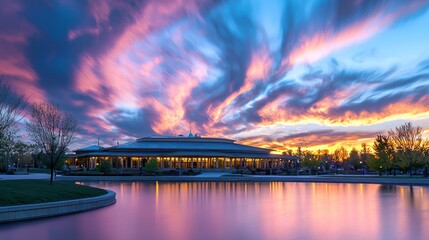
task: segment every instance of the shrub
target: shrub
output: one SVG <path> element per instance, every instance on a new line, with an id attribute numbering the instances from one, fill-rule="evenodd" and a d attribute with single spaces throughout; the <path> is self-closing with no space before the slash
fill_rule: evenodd
<path id="1" fill-rule="evenodd" d="M 149 172 L 155 172 L 157 170 L 158 166 L 157 160 L 154 158 L 153 158 L 150 160 L 145 164 L 144 171 Z"/>
<path id="2" fill-rule="evenodd" d="M 108 173 L 111 170 L 112 166 L 109 161 L 102 161 L 98 168 L 99 168 L 99 171 L 104 173 Z"/>

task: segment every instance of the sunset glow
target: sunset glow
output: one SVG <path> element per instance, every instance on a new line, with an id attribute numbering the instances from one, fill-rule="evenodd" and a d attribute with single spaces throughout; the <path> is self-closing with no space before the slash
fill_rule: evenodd
<path id="1" fill-rule="evenodd" d="M 150 135 L 188 135 L 190 125 L 193 133 L 204 136 L 232 138 L 243 144 L 271 148 L 279 153 L 286 149 L 300 147 L 311 150 L 359 147 L 363 143 L 372 144 L 376 136 L 408 121 L 423 128 L 425 138 L 429 138 L 429 13 L 429 0 L 401 1 L 334 1 L 257 1 L 151 0 L 142 2 L 114 1 L 43 1 L 5 0 L 0 11 L 0 73 L 10 84 L 16 93 L 25 93 L 29 102 L 50 101 L 74 116 L 80 125 L 79 140 L 72 148 L 96 144 L 99 137 L 102 146 L 110 146 Z"/>

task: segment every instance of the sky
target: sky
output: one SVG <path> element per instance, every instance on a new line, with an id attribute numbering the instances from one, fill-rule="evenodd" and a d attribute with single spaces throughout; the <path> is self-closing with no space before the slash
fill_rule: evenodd
<path id="1" fill-rule="evenodd" d="M 188 134 L 191 126 L 192 133 L 208 137 L 223 137 L 235 139 L 240 143 L 269 148 L 279 151 L 290 148 L 327 149 L 359 147 L 363 143 L 371 144 L 376 136 L 408 121 L 424 129 L 424 138 L 429 136 L 429 1 L 336 0 L 316 1 L 237 0 L 223 1 L 177 0 L 120 1 L 116 0 L 48 0 L 42 1 L 0 0 L 0 73 L 17 94 L 25 93 L 28 97 L 28 104 L 44 101 L 54 103 L 61 109 L 72 114 L 78 122 L 80 129 L 72 149 L 96 144 L 99 138 L 101 146 L 109 146 L 134 140 L 143 136 Z"/>

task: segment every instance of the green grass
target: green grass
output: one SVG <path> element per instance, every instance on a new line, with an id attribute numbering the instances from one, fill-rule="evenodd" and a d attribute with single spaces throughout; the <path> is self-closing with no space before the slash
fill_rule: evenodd
<path id="1" fill-rule="evenodd" d="M 42 203 L 76 199 L 92 197 L 103 195 L 108 192 L 105 190 L 76 184 L 68 182 L 54 182 L 53 185 L 49 185 L 49 180 L 2 180 L 0 183 L 0 206 L 7 206 L 27 204 Z"/>

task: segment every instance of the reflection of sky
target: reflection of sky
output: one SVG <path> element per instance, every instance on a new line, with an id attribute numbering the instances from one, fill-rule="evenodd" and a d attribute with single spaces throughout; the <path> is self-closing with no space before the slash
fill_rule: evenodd
<path id="1" fill-rule="evenodd" d="M 246 143 L 279 149 L 301 146 L 305 148 L 334 148 L 342 145 L 353 146 L 372 142 L 375 136 L 409 120 L 426 129 L 425 136 L 429 137 L 429 32 L 425 30 L 429 21 L 429 1 L 219 1 L 147 1 L 143 3 L 126 3 L 101 1 L 63 2 L 37 4 L 25 1 L 6 1 L 0 13 L 0 72 L 17 92 L 26 91 L 30 102 L 52 101 L 76 117 L 82 129 L 80 146 L 95 143 L 99 136 L 103 145 L 110 145 L 139 137 L 156 134 L 174 135 L 185 134 L 191 122 L 194 132 L 202 135 L 234 138 Z"/>
<path id="2" fill-rule="evenodd" d="M 75 239 L 184 239 L 297 239 L 344 239 L 346 235 L 348 239 L 410 239 L 426 239 L 429 232 L 427 225 L 429 204 L 427 200 L 429 193 L 428 187 L 367 184 L 302 183 L 268 182 L 109 182 L 104 181 L 88 183 L 93 186 L 108 189 L 116 192 L 116 204 L 99 210 L 69 215 L 61 217 L 13 224 L 0 225 L 0 232 L 5 239 L 26 239 L 30 233 L 44 239 L 54 239 L 60 234 L 64 240 Z"/>

